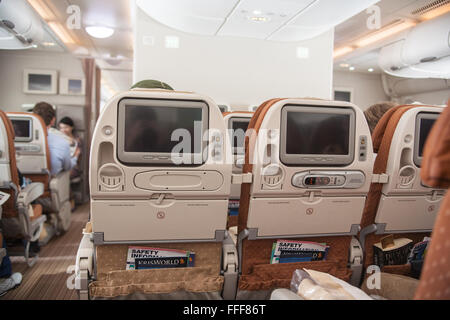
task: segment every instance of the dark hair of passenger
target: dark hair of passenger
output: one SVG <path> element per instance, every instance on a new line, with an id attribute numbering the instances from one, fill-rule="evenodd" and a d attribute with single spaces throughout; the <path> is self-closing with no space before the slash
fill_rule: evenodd
<path id="1" fill-rule="evenodd" d="M 53 107 L 49 104 L 45 102 L 38 102 L 34 107 L 32 111 L 43 119 L 47 127 L 51 124 L 52 119 L 56 117 L 56 113 Z"/>
<path id="2" fill-rule="evenodd" d="M 364 114 L 368 123 L 371 134 L 372 134 L 376 126 L 379 121 L 387 111 L 393 107 L 397 106 L 397 104 L 392 102 L 386 102 L 381 102 L 373 105 L 364 111 Z"/>
<path id="3" fill-rule="evenodd" d="M 62 123 L 71 127 L 74 128 L 74 124 L 73 120 L 69 117 L 65 117 L 63 118 L 58 122 L 61 123 Z"/>

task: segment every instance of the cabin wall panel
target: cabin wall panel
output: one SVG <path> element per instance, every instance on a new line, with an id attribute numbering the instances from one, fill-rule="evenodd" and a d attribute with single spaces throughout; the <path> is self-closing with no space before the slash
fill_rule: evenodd
<path id="1" fill-rule="evenodd" d="M 342 87 L 351 88 L 353 92 L 353 98 L 352 102 L 363 110 L 365 110 L 374 104 L 383 101 L 389 101 L 390 97 L 386 95 L 383 89 L 381 75 L 379 74 L 369 74 L 354 72 L 347 72 L 335 71 L 333 74 L 333 87 Z"/>
<path id="2" fill-rule="evenodd" d="M 332 73 L 332 58 L 334 31 L 332 30 L 310 40 L 299 42 L 282 42 L 233 37 L 192 35 L 171 29 L 150 18 L 138 8 L 135 8 L 136 15 L 134 32 L 135 40 L 134 67 L 134 82 L 146 79 L 157 79 L 167 83 L 177 90 L 198 92 L 209 96 L 219 104 L 225 103 L 231 105 L 233 109 L 240 109 L 244 106 L 260 105 L 263 101 L 275 97 L 314 97 L 327 99 L 331 98 Z M 178 41 L 178 48 L 166 48 L 166 37 L 171 40 L 170 44 L 176 46 Z"/>
<path id="3" fill-rule="evenodd" d="M 10 112 L 19 111 L 17 112 L 26 111 L 22 108 L 22 104 L 34 104 L 38 102 L 43 101 L 56 105 L 77 105 L 84 106 L 85 102 L 84 96 L 56 95 L 27 94 L 23 92 L 23 73 L 24 69 L 33 69 L 54 70 L 58 70 L 58 82 L 60 77 L 69 77 L 84 78 L 84 74 L 82 68 L 80 60 L 67 53 L 52 53 L 26 50 L 22 51 L 12 51 L 0 50 L 0 69 L 2 73 L 2 78 L 0 82 L 0 108 L 5 111 Z"/>

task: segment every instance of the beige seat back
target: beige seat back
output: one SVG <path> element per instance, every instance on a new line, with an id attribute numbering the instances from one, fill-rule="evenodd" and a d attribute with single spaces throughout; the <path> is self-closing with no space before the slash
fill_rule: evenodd
<path id="1" fill-rule="evenodd" d="M 93 135 L 90 165 L 91 219 L 96 244 L 109 243 L 128 243 L 172 241 L 222 241 L 226 235 L 227 208 L 231 181 L 231 153 L 222 115 L 216 104 L 207 97 L 192 93 L 157 90 L 135 89 L 117 96 L 107 104 L 98 121 Z M 193 129 L 192 145 L 197 146 L 202 150 L 194 156 L 187 155 L 192 143 L 185 143 L 183 157 L 179 156 L 182 133 L 186 133 Z M 164 150 L 169 145 L 175 149 Z M 199 121 L 196 125 L 193 116 Z M 172 131 L 181 127 L 181 131 Z"/>
<path id="2" fill-rule="evenodd" d="M 361 222 L 362 231 L 360 237 L 365 249 L 365 267 L 374 263 L 373 252 L 373 244 L 379 242 L 381 238 L 388 234 L 393 234 L 395 238 L 408 238 L 416 242 L 420 241 L 431 232 L 443 196 L 444 190 L 425 185 L 420 178 L 421 162 L 423 150 L 423 146 L 430 128 L 441 112 L 443 108 L 431 106 L 404 105 L 393 108 L 386 113 L 377 125 L 372 136 L 375 151 L 377 155 L 374 166 L 374 174 L 379 175 L 380 181 L 372 183 Z M 383 271 L 409 275 L 410 266 L 404 265 L 384 266 Z"/>
<path id="3" fill-rule="evenodd" d="M 362 111 L 354 105 L 349 103 L 309 99 L 273 99 L 264 103 L 258 108 L 249 125 L 249 136 L 246 140 L 245 163 L 243 173 L 251 176 L 252 183 L 242 184 L 239 217 L 239 247 L 241 271 L 238 298 L 267 298 L 274 287 L 288 287 L 294 269 L 308 267 L 321 271 L 328 272 L 348 281 L 353 273 L 348 267 L 352 236 L 357 234 L 366 196 L 372 179 L 373 154 L 369 130 Z M 280 264 L 270 264 L 272 246 L 276 239 L 289 239 L 324 242 L 331 246 L 327 261 L 320 261 Z M 325 122 L 318 121 L 314 128 L 309 125 L 319 117 Z M 315 150 L 316 146 L 322 146 L 321 150 Z M 329 185 L 319 185 L 320 181 Z"/>

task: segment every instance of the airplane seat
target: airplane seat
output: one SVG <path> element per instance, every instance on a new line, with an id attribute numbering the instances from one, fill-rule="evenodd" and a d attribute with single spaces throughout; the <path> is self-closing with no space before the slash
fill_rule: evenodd
<path id="1" fill-rule="evenodd" d="M 23 253 L 21 249 L 19 254 L 24 256 L 28 265 L 31 266 L 37 261 L 38 255 L 30 260 L 30 243 L 38 240 L 44 224 L 46 217 L 42 215 L 42 206 L 31 203 L 44 194 L 44 187 L 42 183 L 37 182 L 29 184 L 25 188 L 21 188 L 19 181 L 14 143 L 14 130 L 11 122 L 3 111 L 0 111 L 0 190 L 10 196 L 2 206 L 1 211 L 1 219 L 3 235 L 9 241 L 22 240 L 25 242 L 25 249 Z M 18 255 L 11 247 L 9 255 Z"/>
<path id="2" fill-rule="evenodd" d="M 46 228 L 46 234 L 40 241 L 40 245 L 44 245 L 55 235 L 66 231 L 70 228 L 71 220 L 70 189 L 70 171 L 62 171 L 55 176 L 51 176 L 51 168 L 50 153 L 47 138 L 47 128 L 42 118 L 38 115 L 33 113 L 9 112 L 7 114 L 13 124 L 16 134 L 15 144 L 17 159 L 17 165 L 22 174 L 27 178 L 34 182 L 39 182 L 43 183 L 45 188 L 43 198 L 47 198 L 51 208 L 51 213 L 45 213 L 49 215 L 48 224 L 48 228 Z"/>
<path id="3" fill-rule="evenodd" d="M 237 285 L 237 251 L 226 230 L 228 201 L 232 174 L 231 151 L 223 117 L 218 107 L 210 98 L 194 93 L 153 89 L 134 89 L 115 96 L 107 103 L 96 124 L 91 145 L 90 174 L 91 206 L 90 219 L 84 231 L 77 255 L 75 284 L 81 299 L 234 299 Z M 130 246 L 185 250 L 196 253 L 194 267 L 127 270 L 127 253 Z M 185 134 L 194 138 L 186 140 Z"/>
<path id="4" fill-rule="evenodd" d="M 448 231 L 450 228 L 450 193 L 447 192 L 441 206 L 433 228 L 432 239 L 426 255 L 423 268 L 418 287 L 415 293 L 414 299 L 440 299 L 450 300 L 450 282 L 448 262 L 450 259 L 450 240 Z M 442 112 L 441 116 L 436 122 L 428 137 L 424 150 L 421 172 L 421 177 L 425 184 L 433 188 L 446 189 L 450 188 L 450 99 L 447 106 Z"/>
<path id="5" fill-rule="evenodd" d="M 374 165 L 373 173 L 375 178 L 370 189 L 361 222 L 360 242 L 364 249 L 364 269 L 375 263 L 373 246 L 388 235 L 393 235 L 393 239 L 406 238 L 412 240 L 412 245 L 422 241 L 425 237 L 430 235 L 445 190 L 423 184 L 420 177 L 423 146 L 429 131 L 432 125 L 442 111 L 442 107 L 410 105 L 403 105 L 392 108 L 381 118 L 372 135 L 374 150 L 377 154 Z M 381 263 L 381 271 L 385 272 L 411 276 L 411 264 L 399 264 L 389 265 Z"/>
<path id="6" fill-rule="evenodd" d="M 243 172 L 238 221 L 239 278 L 237 299 L 268 299 L 273 290 L 279 288 L 289 288 L 294 270 L 306 268 L 328 273 L 351 283 L 359 282 L 362 269 L 362 249 L 356 239 L 367 193 L 372 179 L 373 154 L 369 128 L 361 110 L 353 104 L 344 102 L 309 99 L 274 99 L 264 102 L 256 111 L 250 122 L 245 142 L 245 161 Z M 277 240 L 297 240 L 324 243 L 330 247 L 325 260 L 281 263 L 271 263 L 272 250 Z"/>
<path id="7" fill-rule="evenodd" d="M 235 111 L 233 112 L 229 112 L 223 113 L 225 123 L 227 130 L 232 130 L 229 132 L 233 158 L 233 166 L 232 170 L 233 174 L 241 174 L 244 161 L 245 150 L 244 148 L 245 132 L 249 122 L 254 112 L 240 111 Z M 228 230 L 232 230 L 237 232 L 238 213 L 240 193 L 240 184 L 232 184 L 231 188 L 228 219 L 227 226 Z"/>

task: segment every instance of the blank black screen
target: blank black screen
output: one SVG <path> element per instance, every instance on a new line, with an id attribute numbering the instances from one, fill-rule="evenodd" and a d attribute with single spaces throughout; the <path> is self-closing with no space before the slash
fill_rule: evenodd
<path id="1" fill-rule="evenodd" d="M 350 115 L 345 114 L 310 113 L 302 112 L 287 112 L 286 150 L 286 154 L 296 154 L 345 155 L 349 155 Z"/>
<path id="2" fill-rule="evenodd" d="M 201 152 L 202 133 L 201 128 L 202 114 L 202 108 L 196 108 L 159 107 L 133 106 L 126 106 L 125 111 L 125 129 L 124 146 L 125 152 L 171 153 L 174 147 L 181 142 L 185 143 L 181 137 L 179 141 L 171 141 L 172 133 L 177 129 L 184 129 L 188 131 L 190 135 L 191 148 L 190 153 L 197 153 Z M 194 135 L 194 126 L 196 121 L 200 122 L 196 125 L 201 129 Z M 189 149 L 182 152 L 189 153 Z M 197 143 L 194 142 L 197 138 Z"/>
<path id="3" fill-rule="evenodd" d="M 14 128 L 15 136 L 19 138 L 30 138 L 30 120 L 11 120 Z"/>
<path id="4" fill-rule="evenodd" d="M 50 91 L 52 87 L 52 79 L 51 75 L 41 74 L 29 74 L 28 79 L 29 79 L 28 88 L 29 90 L 44 91 Z"/>
<path id="5" fill-rule="evenodd" d="M 237 148 L 241 148 L 244 147 L 245 135 L 245 133 L 248 127 L 250 120 L 246 121 L 238 120 L 240 121 L 233 121 L 232 124 L 233 135 L 234 139 L 233 143 L 233 147 Z"/>
<path id="6" fill-rule="evenodd" d="M 419 143 L 419 157 L 423 157 L 423 151 L 426 140 L 430 132 L 432 127 L 437 119 L 420 119 L 420 124 Z"/>

